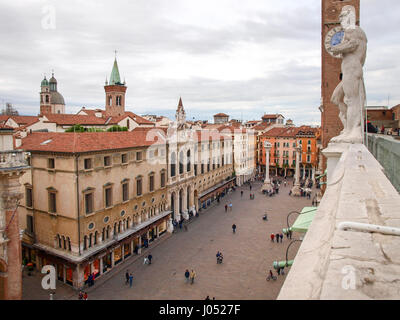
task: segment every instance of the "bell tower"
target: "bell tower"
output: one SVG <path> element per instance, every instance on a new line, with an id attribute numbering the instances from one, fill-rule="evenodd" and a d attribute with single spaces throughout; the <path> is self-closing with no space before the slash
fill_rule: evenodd
<path id="1" fill-rule="evenodd" d="M 119 116 L 125 114 L 125 95 L 127 88 L 125 82 L 121 83 L 119 71 L 117 61 L 115 56 L 114 64 L 112 71 L 109 82 L 106 80 L 104 88 L 106 97 L 105 108 L 107 116 Z"/>
<path id="2" fill-rule="evenodd" d="M 347 5 L 353 5 L 356 11 L 356 24 L 359 25 L 360 17 L 360 0 L 322 0 L 322 16 L 321 33 L 322 37 L 321 46 L 321 68 L 322 72 L 321 83 L 321 104 L 320 108 L 321 112 L 322 142 L 322 147 L 326 148 L 331 138 L 339 135 L 343 127 L 339 117 L 339 108 L 334 104 L 330 102 L 330 100 L 334 90 L 341 80 L 341 61 L 343 60 L 334 57 L 326 51 L 325 44 L 328 33 L 334 33 L 334 29 L 340 26 L 339 15 L 343 7 Z M 324 171 L 326 167 L 324 164 Z"/>

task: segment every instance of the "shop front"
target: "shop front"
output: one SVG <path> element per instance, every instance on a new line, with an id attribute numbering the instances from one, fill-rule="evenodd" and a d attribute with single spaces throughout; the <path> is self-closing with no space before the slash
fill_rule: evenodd
<path id="1" fill-rule="evenodd" d="M 112 267 L 112 254 L 113 253 L 109 252 L 104 256 L 102 257 L 103 261 L 103 273 L 105 273 L 111 269 Z"/>
<path id="2" fill-rule="evenodd" d="M 131 245 L 130 243 L 126 243 L 123 245 L 124 251 L 124 258 L 126 258 L 130 256 L 131 254 Z"/>
<path id="3" fill-rule="evenodd" d="M 123 260 L 122 251 L 122 246 L 120 246 L 114 249 L 114 265 L 116 265 L 122 261 Z"/>

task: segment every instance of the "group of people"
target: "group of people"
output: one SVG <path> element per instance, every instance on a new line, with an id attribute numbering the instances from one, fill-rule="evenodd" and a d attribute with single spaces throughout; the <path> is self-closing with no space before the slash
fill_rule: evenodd
<path id="1" fill-rule="evenodd" d="M 94 285 L 95 275 L 96 274 L 92 273 L 88 276 L 87 283 L 89 287 L 90 287 Z"/>
<path id="2" fill-rule="evenodd" d="M 217 260 L 217 264 L 221 264 L 223 260 L 223 256 L 222 252 L 218 251 L 216 255 Z"/>
<path id="3" fill-rule="evenodd" d="M 229 211 L 228 210 L 228 206 L 230 211 L 232 211 L 233 206 L 232 203 L 232 201 L 231 203 L 230 201 L 229 206 L 227 202 L 225 205 L 225 212 Z"/>
<path id="4" fill-rule="evenodd" d="M 271 241 L 274 242 L 276 240 L 277 243 L 281 242 L 281 244 L 283 239 L 283 235 L 282 233 L 278 234 L 280 233 L 273 234 L 273 232 L 270 236 Z"/>
<path id="5" fill-rule="evenodd" d="M 186 282 L 187 284 L 190 280 L 191 285 L 192 284 L 194 283 L 194 278 L 195 280 L 196 275 L 195 271 L 192 269 L 189 273 L 189 271 L 187 268 L 184 275 L 185 276 Z"/>
<path id="6" fill-rule="evenodd" d="M 88 300 L 88 296 L 87 292 L 80 291 L 78 296 L 78 300 Z"/>
<path id="7" fill-rule="evenodd" d="M 131 271 L 130 273 L 128 269 L 125 274 L 126 281 L 125 284 L 128 284 L 129 282 L 129 286 L 132 287 L 133 281 L 133 274 Z"/>
<path id="8" fill-rule="evenodd" d="M 144 261 L 143 264 L 151 264 L 152 259 L 152 255 L 150 254 L 144 257 Z"/>

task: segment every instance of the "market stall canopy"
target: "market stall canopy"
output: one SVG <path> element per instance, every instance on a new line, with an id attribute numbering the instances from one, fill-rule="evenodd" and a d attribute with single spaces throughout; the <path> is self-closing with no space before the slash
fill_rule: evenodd
<path id="1" fill-rule="evenodd" d="M 301 212 L 301 213 L 296 220 L 290 229 L 291 231 L 295 231 L 305 233 L 308 229 L 313 219 L 317 209 L 317 207 L 304 207 Z"/>

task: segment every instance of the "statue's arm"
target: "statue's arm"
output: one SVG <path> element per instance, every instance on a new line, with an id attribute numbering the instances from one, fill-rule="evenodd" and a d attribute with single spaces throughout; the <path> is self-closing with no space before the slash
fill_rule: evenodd
<path id="1" fill-rule="evenodd" d="M 331 51 L 336 54 L 343 53 L 349 53 L 355 51 L 358 45 L 358 44 L 357 40 L 353 39 L 351 39 L 333 47 L 332 47 Z"/>

